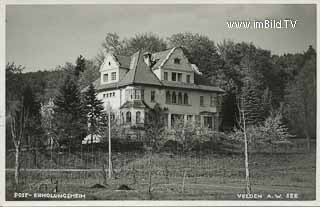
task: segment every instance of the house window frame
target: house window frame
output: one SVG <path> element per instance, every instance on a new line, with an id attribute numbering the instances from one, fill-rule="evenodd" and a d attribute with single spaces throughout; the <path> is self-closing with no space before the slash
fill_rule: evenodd
<path id="1" fill-rule="evenodd" d="M 180 82 L 182 81 L 182 73 L 177 73 L 177 81 Z"/>
<path id="2" fill-rule="evenodd" d="M 166 104 L 171 104 L 171 95 L 170 91 L 166 91 Z"/>
<path id="3" fill-rule="evenodd" d="M 166 80 L 167 82 L 168 78 L 168 72 L 164 72 L 164 80 Z"/>
<path id="4" fill-rule="evenodd" d="M 128 111 L 126 113 L 126 123 L 131 123 L 132 122 L 132 118 L 131 113 L 132 112 Z"/>
<path id="5" fill-rule="evenodd" d="M 151 92 L 151 96 L 150 99 L 151 97 L 151 102 L 155 102 L 155 91 L 153 89 Z"/>
<path id="6" fill-rule="evenodd" d="M 213 95 L 211 95 L 210 98 L 210 106 L 213 107 L 216 105 L 216 97 Z"/>
<path id="7" fill-rule="evenodd" d="M 171 80 L 173 81 L 177 81 L 177 73 L 176 72 L 172 72 L 171 75 Z"/>
<path id="8" fill-rule="evenodd" d="M 189 83 L 191 82 L 191 75 L 187 74 L 189 75 L 186 75 L 186 82 Z"/>
<path id="9" fill-rule="evenodd" d="M 136 113 L 136 122 L 137 124 L 141 123 L 141 113 L 142 112 L 138 111 Z"/>
<path id="10" fill-rule="evenodd" d="M 104 83 L 108 82 L 109 81 L 108 78 L 108 73 L 104 73 L 103 75 L 103 79 L 102 77 Z"/>
<path id="11" fill-rule="evenodd" d="M 181 92 L 179 92 L 178 95 L 178 104 L 183 104 L 183 97 Z"/>
<path id="12" fill-rule="evenodd" d="M 188 105 L 189 103 L 189 98 L 187 93 L 184 93 L 183 98 L 183 104 Z"/>
<path id="13" fill-rule="evenodd" d="M 111 79 L 112 81 L 116 80 L 116 72 L 111 72 Z"/>
<path id="14" fill-rule="evenodd" d="M 174 64 L 180 64 L 181 63 L 181 59 L 177 58 L 174 58 Z"/>
<path id="15" fill-rule="evenodd" d="M 172 92 L 171 99 L 171 103 L 173 104 L 177 104 L 177 97 L 176 92 Z"/>
<path id="16" fill-rule="evenodd" d="M 200 106 L 202 106 L 203 108 L 204 104 L 204 96 L 200 96 Z"/>

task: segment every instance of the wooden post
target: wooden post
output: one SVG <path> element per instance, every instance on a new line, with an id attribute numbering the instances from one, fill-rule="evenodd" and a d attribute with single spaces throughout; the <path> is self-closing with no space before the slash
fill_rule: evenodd
<path id="1" fill-rule="evenodd" d="M 112 170 L 111 155 L 111 113 L 110 111 L 112 110 L 109 110 L 108 119 L 109 133 L 108 131 L 109 137 L 108 143 L 109 151 L 109 169 L 108 174 L 110 180 L 112 175 Z"/>

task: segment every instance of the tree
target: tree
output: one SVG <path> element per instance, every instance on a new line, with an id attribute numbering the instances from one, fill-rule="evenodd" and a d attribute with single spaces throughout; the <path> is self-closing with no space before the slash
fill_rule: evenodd
<path id="1" fill-rule="evenodd" d="M 127 55 L 131 55 L 139 50 L 143 51 L 147 51 L 153 53 L 153 52 L 157 52 L 165 50 L 167 47 L 166 42 L 161 38 L 155 34 L 151 33 L 140 33 L 142 34 L 137 34 L 133 37 L 125 41 L 125 45 L 124 50 Z"/>
<path id="2" fill-rule="evenodd" d="M 80 73 L 84 72 L 86 68 L 86 62 L 85 58 L 81 55 L 78 57 L 77 57 L 76 61 L 76 65 L 74 71 L 75 69 L 75 76 L 78 77 L 79 77 Z"/>
<path id="3" fill-rule="evenodd" d="M 243 99 L 242 108 L 244 111 L 246 118 L 246 122 L 248 126 L 251 125 L 258 125 L 262 123 L 268 115 L 269 111 L 271 108 L 271 97 L 270 93 L 268 89 L 262 91 L 257 87 L 259 87 L 255 80 L 250 79 L 246 79 L 246 83 L 244 85 L 241 89 L 240 95 Z"/>
<path id="4" fill-rule="evenodd" d="M 103 102 L 97 98 L 97 94 L 95 90 L 94 85 L 91 83 L 87 89 L 83 94 L 83 109 L 87 116 L 89 125 L 89 130 L 88 130 L 91 135 L 91 143 L 93 143 L 93 134 L 97 134 L 99 126 L 99 121 L 101 118 L 103 109 Z"/>
<path id="5" fill-rule="evenodd" d="M 86 87 L 91 83 L 98 79 L 100 76 L 99 67 L 93 62 L 95 61 L 87 60 L 85 62 L 85 67 L 86 69 L 82 72 L 80 74 L 78 82 L 79 84 L 80 89 L 84 89 Z"/>
<path id="6" fill-rule="evenodd" d="M 28 121 L 25 126 L 25 135 L 27 139 L 27 145 L 30 146 L 39 144 L 40 138 L 42 137 L 43 133 L 43 129 L 41 125 L 40 103 L 37 101 L 35 95 L 33 91 L 29 85 L 26 85 L 23 91 L 23 104 L 27 111 L 28 109 Z"/>
<path id="7" fill-rule="evenodd" d="M 19 177 L 20 179 L 20 153 L 23 140 L 24 142 L 26 125 L 27 123 L 29 118 L 28 109 L 25 108 L 24 103 L 22 98 L 21 100 L 12 102 L 11 101 L 10 106 L 8 112 L 8 121 L 10 124 L 11 134 L 12 140 L 14 144 L 15 150 L 15 183 L 17 189 L 18 187 L 20 182 Z"/>
<path id="8" fill-rule="evenodd" d="M 191 63 L 196 64 L 205 77 L 210 80 L 211 84 L 219 85 L 218 78 L 222 72 L 220 69 L 223 63 L 217 51 L 217 47 L 216 47 L 215 43 L 206 36 L 198 34 L 188 33 L 179 33 L 173 35 L 168 38 L 168 46 L 171 47 L 180 47 L 180 46 L 184 48 L 184 52 Z"/>
<path id="9" fill-rule="evenodd" d="M 20 167 L 21 161 L 20 154 L 22 145 L 27 143 L 30 147 L 30 137 L 39 137 L 41 132 L 42 132 L 40 122 L 40 112 L 39 114 L 40 105 L 35 101 L 33 93 L 29 85 L 27 85 L 22 91 L 20 99 L 14 99 L 8 100 L 6 108 L 6 116 L 7 122 L 10 127 L 10 133 L 15 149 L 15 180 L 16 188 L 18 188 L 20 182 L 19 177 L 20 179 Z M 22 90 L 18 88 L 20 91 Z"/>
<path id="10" fill-rule="evenodd" d="M 306 138 L 307 142 L 307 150 L 310 151 L 310 138 L 315 137 L 316 131 L 316 67 L 316 54 L 313 48 L 311 46 L 305 54 L 305 62 L 303 66 L 293 81 L 288 84 L 286 88 L 285 103 L 285 107 L 286 117 L 292 127 L 303 133 Z"/>
<path id="11" fill-rule="evenodd" d="M 144 143 L 145 147 L 149 154 L 148 168 L 149 174 L 149 179 L 148 192 L 150 196 L 151 198 L 152 196 L 151 192 L 152 190 L 152 161 L 153 153 L 160 150 L 163 145 L 166 141 L 164 136 L 162 136 L 164 131 L 165 123 L 165 115 L 166 109 L 161 108 L 157 103 L 148 113 L 145 123 L 146 123 L 145 128 L 145 138 Z"/>
<path id="12" fill-rule="evenodd" d="M 240 95 L 240 97 L 237 104 L 239 112 L 239 119 L 238 124 L 240 127 L 240 129 L 243 133 L 244 148 L 245 164 L 246 185 L 246 193 L 249 194 L 251 193 L 251 187 L 250 176 L 249 161 L 248 146 L 248 142 L 246 126 L 246 118 L 245 114 L 244 103 L 245 97 L 241 97 Z"/>
<path id="13" fill-rule="evenodd" d="M 112 53 L 116 55 L 119 55 L 130 56 L 139 50 L 147 51 L 152 52 L 156 52 L 160 51 L 165 50 L 167 46 L 165 41 L 163 39 L 156 35 L 152 33 L 147 33 L 137 34 L 133 37 L 126 39 L 121 40 L 119 36 L 115 33 L 107 33 L 107 34 L 103 43 L 102 44 L 102 51 L 97 54 L 96 60 L 97 64 L 99 67 L 102 63 L 104 59 L 105 55 L 105 53 Z"/>
<path id="14" fill-rule="evenodd" d="M 70 147 L 72 143 L 81 143 L 81 139 L 84 134 L 85 124 L 85 114 L 82 105 L 81 101 L 80 94 L 77 84 L 73 78 L 69 75 L 66 75 L 65 79 L 62 85 L 60 86 L 58 95 L 54 98 L 54 118 L 53 125 L 55 133 L 58 138 L 60 144 L 64 143 L 68 143 L 69 147 Z"/>

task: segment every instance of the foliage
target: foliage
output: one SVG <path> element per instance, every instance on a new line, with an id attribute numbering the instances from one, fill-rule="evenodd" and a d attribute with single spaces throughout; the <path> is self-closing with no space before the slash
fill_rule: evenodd
<path id="1" fill-rule="evenodd" d="M 168 39 L 168 46 L 171 47 L 180 47 L 180 46 L 184 48 L 184 52 L 191 63 L 196 64 L 205 77 L 210 80 L 211 84 L 219 85 L 219 77 L 221 72 L 222 61 L 218 53 L 215 43 L 206 36 L 198 34 L 188 33 L 180 33 L 172 35 Z M 199 76 L 195 78 L 200 78 Z"/>
<path id="2" fill-rule="evenodd" d="M 43 130 L 41 126 L 40 104 L 36 99 L 35 95 L 29 85 L 28 85 L 24 88 L 22 98 L 23 102 L 23 106 L 27 112 L 28 114 L 28 120 L 26 124 L 25 125 L 25 135 L 27 139 L 27 144 L 30 146 L 34 146 L 38 145 L 41 140 L 41 138 L 43 134 Z"/>
<path id="3" fill-rule="evenodd" d="M 89 126 L 89 130 L 88 130 L 91 135 L 95 134 L 98 132 L 99 124 L 99 119 L 101 119 L 103 108 L 103 102 L 97 98 L 97 94 L 95 90 L 94 85 L 93 86 L 92 82 L 83 94 L 83 105 L 84 113 L 86 113 L 88 121 Z"/>
<path id="4" fill-rule="evenodd" d="M 287 128 L 283 125 L 283 123 L 282 119 L 283 119 L 281 110 L 275 110 L 277 111 L 272 111 L 271 113 L 261 125 L 253 125 L 246 127 L 246 131 L 248 139 L 248 143 L 253 147 L 257 144 L 264 145 L 270 145 L 288 142 L 290 137 L 293 137 L 289 133 Z M 243 136 L 243 131 L 240 129 L 235 128 L 233 132 L 229 134 L 229 139 L 238 142 L 242 142 L 244 141 Z"/>
<path id="5" fill-rule="evenodd" d="M 76 61 L 76 65 L 74 69 L 75 71 L 75 76 L 79 77 L 80 73 L 84 72 L 86 68 L 86 62 L 85 58 L 81 55 L 78 57 L 77 57 Z"/>
<path id="6" fill-rule="evenodd" d="M 165 113 L 167 110 L 163 108 L 161 108 L 159 104 L 157 104 L 148 112 L 147 117 L 147 119 L 145 123 L 145 146 L 149 151 L 154 152 L 155 152 L 161 149 L 166 140 L 166 136 L 162 136 L 164 131 L 165 125 L 165 120 L 166 118 Z"/>
<path id="7" fill-rule="evenodd" d="M 300 70 L 293 80 L 287 84 L 286 90 L 285 101 L 285 116 L 288 120 L 291 127 L 295 129 L 295 133 L 299 132 L 305 136 L 310 138 L 316 136 L 316 54 L 313 48 L 311 46 L 308 51 L 304 54 L 305 58 L 305 62 Z"/>
<path id="8" fill-rule="evenodd" d="M 268 88 L 263 91 L 259 90 L 257 83 L 253 80 L 251 79 L 247 79 L 239 94 L 240 100 L 241 98 L 240 103 L 241 110 L 244 110 L 247 125 L 258 125 L 262 123 L 268 115 L 269 112 L 271 108 L 271 101 L 270 103 L 271 97 Z"/>
<path id="9" fill-rule="evenodd" d="M 139 50 L 147 51 L 152 52 L 156 52 L 161 51 L 166 49 L 166 43 L 163 39 L 156 35 L 152 33 L 146 33 L 136 34 L 135 36 L 128 39 L 121 40 L 119 36 L 115 33 L 107 33 L 107 34 L 103 43 L 102 44 L 102 51 L 97 55 L 96 60 L 99 66 L 100 65 L 101 65 L 103 61 L 105 55 L 103 54 L 108 53 L 112 53 L 118 55 L 122 55 L 129 56 L 138 51 Z"/>
<path id="10" fill-rule="evenodd" d="M 80 94 L 77 84 L 73 78 L 67 75 L 65 79 L 63 84 L 59 87 L 59 94 L 55 97 L 54 102 L 55 107 L 54 108 L 54 116 L 53 127 L 56 135 L 60 143 L 66 142 L 70 144 L 73 143 L 80 143 L 81 139 L 84 134 L 85 124 L 85 114 L 82 105 L 81 101 Z"/>
<path id="11" fill-rule="evenodd" d="M 100 76 L 99 68 L 97 66 L 94 62 L 90 60 L 86 60 L 85 63 L 85 67 L 86 69 L 82 72 L 80 74 L 78 82 L 79 84 L 80 89 L 83 89 L 88 86 L 93 82 L 97 80 Z"/>

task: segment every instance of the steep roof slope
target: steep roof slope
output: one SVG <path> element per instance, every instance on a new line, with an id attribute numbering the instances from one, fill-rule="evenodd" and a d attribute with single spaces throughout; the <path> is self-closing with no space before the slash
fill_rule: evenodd
<path id="1" fill-rule="evenodd" d="M 162 85 L 160 81 L 156 75 L 155 75 L 144 61 L 143 59 L 143 55 L 141 51 L 138 51 L 138 52 L 134 54 L 132 58 L 133 58 L 134 63 L 132 63 L 132 67 L 127 73 L 124 78 L 120 81 L 119 86 L 121 86 L 133 84 L 140 84 L 157 85 L 161 86 Z"/>

